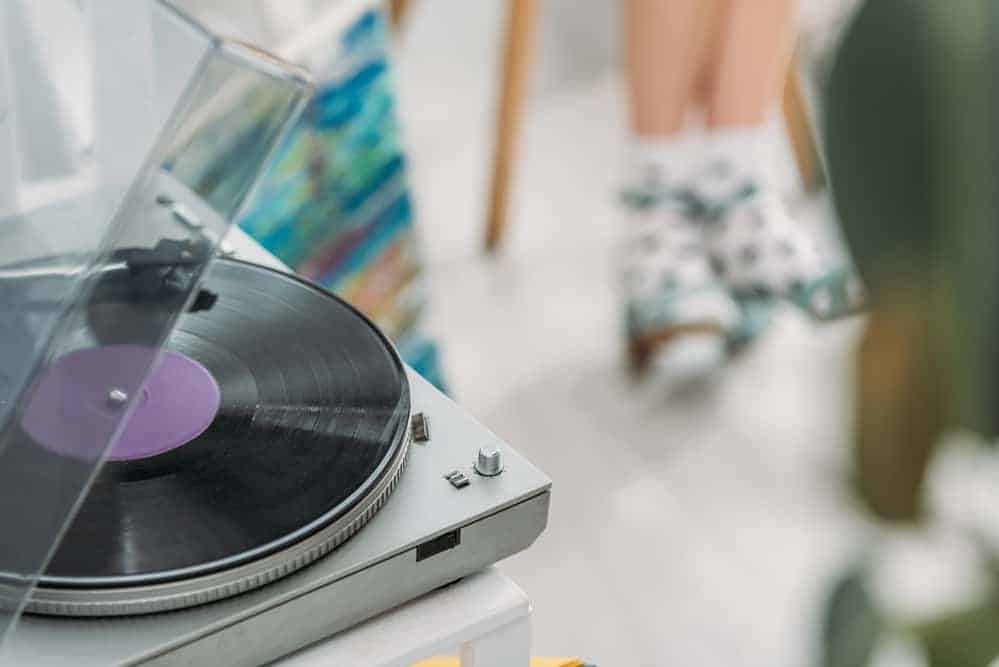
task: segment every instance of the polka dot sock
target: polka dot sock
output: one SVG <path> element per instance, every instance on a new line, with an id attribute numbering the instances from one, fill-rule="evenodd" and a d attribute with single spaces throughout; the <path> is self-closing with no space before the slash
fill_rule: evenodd
<path id="1" fill-rule="evenodd" d="M 830 268 L 818 252 L 806 226 L 791 219 L 782 203 L 769 191 L 761 190 L 730 204 L 708 227 L 711 263 L 715 271 L 732 289 L 743 292 L 771 293 L 786 296 L 802 285 L 820 279 Z"/>
<path id="2" fill-rule="evenodd" d="M 780 198 L 771 186 L 766 169 L 766 135 L 761 127 L 718 131 L 709 138 L 709 145 L 703 165 L 695 172 L 693 187 L 702 208 L 701 215 L 705 222 L 705 236 L 712 270 L 744 301 L 748 299 L 788 298 L 820 318 L 832 318 L 854 309 L 863 301 L 862 288 L 845 259 L 821 253 L 813 225 L 793 220 Z"/>
<path id="3" fill-rule="evenodd" d="M 641 146 L 641 150 L 636 150 L 635 175 L 623 198 L 626 236 L 623 257 L 627 331 L 632 340 L 655 337 L 673 330 L 712 330 L 721 343 L 713 342 L 714 348 L 723 354 L 725 334 L 736 322 L 739 316 L 738 308 L 712 269 L 701 223 L 697 216 L 697 207 L 690 198 L 690 188 L 687 174 L 693 161 L 690 141 L 684 140 L 672 145 L 661 141 Z M 706 347 L 701 345 L 698 354 L 703 358 Z"/>

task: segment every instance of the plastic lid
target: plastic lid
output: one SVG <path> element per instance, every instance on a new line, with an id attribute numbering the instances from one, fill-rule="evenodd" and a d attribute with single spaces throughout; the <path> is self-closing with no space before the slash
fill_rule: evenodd
<path id="1" fill-rule="evenodd" d="M 211 304 L 211 295 L 199 293 L 199 281 L 221 238 L 248 202 L 266 163 L 308 98 L 312 87 L 297 69 L 252 48 L 218 38 L 162 0 L 103 0 L 99 2 L 4 0 L 0 3 L 0 638 L 10 628 L 98 467 L 121 432 L 180 313 Z M 93 367 L 82 378 L 72 370 L 80 365 L 58 362 L 92 348 L 127 349 L 131 353 L 108 363 L 106 378 L 95 377 Z M 39 431 L 78 434 L 76 448 L 43 447 L 31 434 Z"/>

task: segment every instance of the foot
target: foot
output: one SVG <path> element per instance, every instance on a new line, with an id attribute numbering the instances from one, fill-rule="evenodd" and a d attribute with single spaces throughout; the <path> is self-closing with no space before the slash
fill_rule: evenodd
<path id="1" fill-rule="evenodd" d="M 715 371 L 727 358 L 728 334 L 739 322 L 739 308 L 712 270 L 702 228 L 681 189 L 674 189 L 650 177 L 642 186 L 625 193 L 628 236 L 624 261 L 625 319 L 631 363 L 637 371 L 653 370 L 680 380 L 698 379 Z"/>
<path id="2" fill-rule="evenodd" d="M 782 201 L 771 191 L 748 181 L 729 188 L 729 194 L 722 195 L 715 184 L 715 192 L 701 193 L 712 270 L 733 290 L 740 302 L 753 301 L 759 302 L 776 297 L 786 298 L 820 320 L 834 319 L 855 312 L 864 305 L 863 286 L 846 258 L 832 258 L 821 253 L 811 226 L 791 219 Z"/>

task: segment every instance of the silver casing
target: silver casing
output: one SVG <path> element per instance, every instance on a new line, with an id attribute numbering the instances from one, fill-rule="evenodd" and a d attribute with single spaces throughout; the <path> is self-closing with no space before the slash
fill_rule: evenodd
<path id="1" fill-rule="evenodd" d="M 425 413 L 432 425 L 430 441 L 410 444 L 407 468 L 386 503 L 355 536 L 328 555 L 293 574 L 245 594 L 180 611 L 129 617 L 73 618 L 24 614 L 0 653 L 0 663 L 18 665 L 229 665 L 250 666 L 271 662 L 416 597 L 478 571 L 531 545 L 547 526 L 551 480 L 413 371 L 409 371 L 413 413 Z M 504 471 L 494 478 L 475 473 L 476 456 L 481 447 L 495 447 L 503 453 Z M 239 255 L 273 265 L 272 259 L 241 243 Z M 444 477 L 459 469 L 472 483 L 458 490 Z M 440 538 L 458 531 L 458 544 L 439 551 Z"/>

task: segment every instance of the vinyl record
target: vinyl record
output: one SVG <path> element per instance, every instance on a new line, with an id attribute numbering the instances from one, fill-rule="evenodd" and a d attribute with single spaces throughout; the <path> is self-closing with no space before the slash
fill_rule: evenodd
<path id="1" fill-rule="evenodd" d="M 244 262 L 217 260 L 202 285 L 217 298 L 210 308 L 184 315 L 171 336 L 160 365 L 147 382 L 146 391 L 50 563 L 33 603 L 35 611 L 92 614 L 149 612 L 201 602 L 267 582 L 320 556 L 352 533 L 386 500 L 404 463 L 409 412 L 409 391 L 403 366 L 389 343 L 361 314 L 328 293 L 294 277 Z M 63 436 L 37 431 L 54 456 L 65 456 Z M 116 595 L 92 597 L 105 604 L 87 606 L 88 597 L 73 592 L 114 589 Z M 155 605 L 138 589 L 151 586 L 167 591 Z M 107 345 L 103 352 L 121 357 L 130 353 L 126 346 Z M 102 359 L 73 359 L 81 369 Z M 204 581 L 206 586 L 168 584 Z"/>

